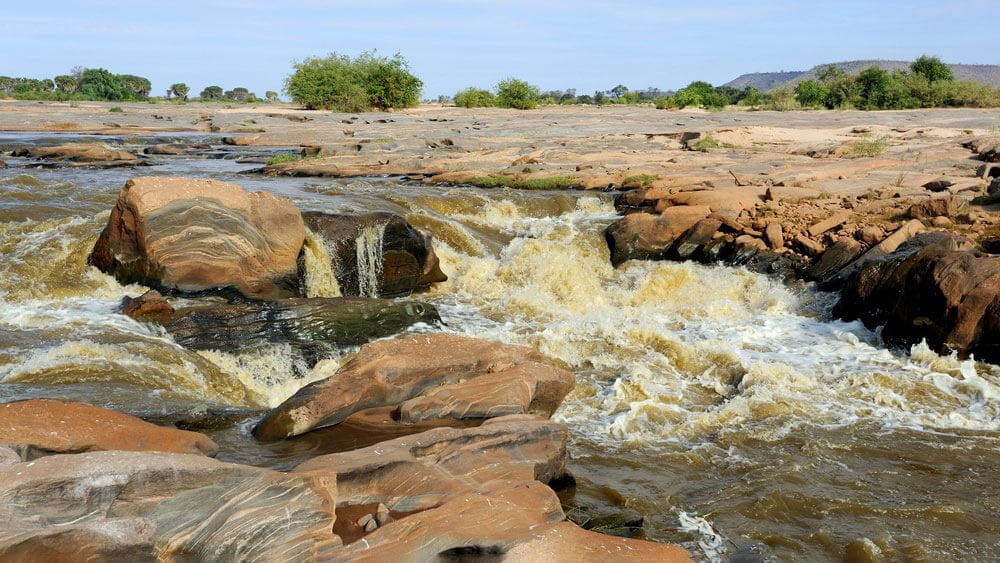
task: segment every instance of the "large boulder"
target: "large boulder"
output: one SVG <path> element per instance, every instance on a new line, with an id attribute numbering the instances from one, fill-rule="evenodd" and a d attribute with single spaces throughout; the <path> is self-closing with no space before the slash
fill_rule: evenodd
<path id="1" fill-rule="evenodd" d="M 87 261 L 124 283 L 140 283 L 158 288 L 190 292 L 233 288 L 250 298 L 273 298 L 292 295 L 298 291 L 297 260 L 303 245 L 305 232 L 301 214 L 293 204 L 285 199 L 266 192 L 249 193 L 236 185 L 213 180 L 163 177 L 142 177 L 129 180 L 121 191 L 108 223 Z"/>
<path id="2" fill-rule="evenodd" d="M 707 206 L 684 206 L 667 207 L 662 214 L 635 213 L 627 215 L 607 228 L 605 235 L 610 252 L 612 264 L 616 266 L 630 259 L 661 259 L 666 257 L 668 252 L 679 238 L 692 227 L 711 214 L 711 209 Z"/>
<path id="3" fill-rule="evenodd" d="M 847 319 L 860 319 L 870 326 L 885 325 L 881 336 L 890 345 L 909 345 L 925 339 L 931 347 L 941 352 L 956 351 L 962 355 L 974 354 L 979 359 L 995 363 L 1000 361 L 1000 343 L 995 339 L 1000 330 L 1000 259 L 972 250 L 973 244 L 960 236 L 943 233 L 925 233 L 916 236 L 892 253 L 866 263 L 846 281 L 834 314 Z"/>
<path id="4" fill-rule="evenodd" d="M 0 560 L 67 561 L 94 560 L 107 561 L 287 561 L 335 559 L 334 550 L 343 544 L 331 530 L 335 519 L 336 479 L 326 475 L 288 475 L 260 468 L 224 463 L 199 455 L 144 452 L 107 451 L 45 457 L 28 462 L 0 465 Z"/>
<path id="5" fill-rule="evenodd" d="M 137 163 L 140 159 L 134 154 L 126 151 L 115 149 L 99 143 L 67 143 L 57 146 L 37 147 L 15 150 L 13 156 L 29 157 L 50 160 L 56 160 L 91 163 L 96 162 L 110 162 L 115 161 Z"/>
<path id="6" fill-rule="evenodd" d="M 398 215 L 383 212 L 360 215 L 341 215 L 307 211 L 303 216 L 306 226 L 324 241 L 329 251 L 332 269 L 343 295 L 386 296 L 406 295 L 418 288 L 448 279 L 440 270 L 439 262 L 432 246 L 431 237 L 419 231 Z"/>
<path id="7" fill-rule="evenodd" d="M 934 197 L 925 199 L 914 204 L 908 209 L 908 214 L 911 218 L 918 219 L 926 219 L 936 217 L 942 217 L 957 218 L 961 215 L 968 216 L 968 211 L 969 199 L 953 195 L 949 195 L 942 197 Z"/>
<path id="8" fill-rule="evenodd" d="M 414 422 L 429 418 L 484 418 L 507 414 L 528 413 L 550 416 L 573 386 L 574 378 L 570 372 L 545 364 L 543 356 L 537 350 L 443 333 L 433 333 L 368 344 L 332 377 L 306 386 L 267 415 L 253 431 L 259 439 L 272 440 L 298 435 L 318 427 L 338 424 L 355 412 L 379 406 L 400 405 L 399 417 Z"/>
<path id="9" fill-rule="evenodd" d="M 0 444 L 24 446 L 26 458 L 63 453 L 74 453 L 105 450 L 152 451 L 212 455 L 218 450 L 213 441 L 202 434 L 154 425 L 132 416 L 81 403 L 44 399 L 34 399 L 0 404 Z"/>

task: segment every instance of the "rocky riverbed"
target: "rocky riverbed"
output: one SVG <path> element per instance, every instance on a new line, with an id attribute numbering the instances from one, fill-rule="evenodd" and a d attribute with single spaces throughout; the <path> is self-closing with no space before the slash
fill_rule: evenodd
<path id="1" fill-rule="evenodd" d="M 642 108 L 553 108 L 527 112 L 426 107 L 399 113 L 343 115 L 281 107 L 131 106 L 111 115 L 103 105 L 0 103 L 1 150 L 0 249 L 6 259 L 0 277 L 0 409 L 9 530 L 0 537 L 5 555 L 85 553 L 99 558 L 498 559 L 684 559 L 991 558 L 997 537 L 991 463 L 997 435 L 997 282 L 994 138 L 1000 118 L 988 111 L 844 112 L 671 112 Z"/>

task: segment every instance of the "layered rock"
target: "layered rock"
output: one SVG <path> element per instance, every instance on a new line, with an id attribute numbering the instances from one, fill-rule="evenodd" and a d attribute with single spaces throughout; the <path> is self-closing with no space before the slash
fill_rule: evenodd
<path id="1" fill-rule="evenodd" d="M 140 162 L 140 158 L 134 154 L 127 151 L 115 149 L 99 143 L 68 143 L 57 146 L 24 148 L 13 151 L 12 156 L 36 158 L 57 161 L 65 161 L 85 163 L 101 163 L 116 162 L 124 164 L 136 164 Z"/>
<path id="2" fill-rule="evenodd" d="M 417 230 L 401 217 L 391 213 L 374 213 L 362 215 L 340 215 L 306 211 L 303 215 L 306 226 L 324 241 L 329 251 L 332 270 L 344 295 L 386 296 L 406 295 L 420 287 L 448 279 L 441 271 L 439 262 L 433 250 L 431 237 Z"/>
<path id="3" fill-rule="evenodd" d="M 441 321 L 437 310 L 429 303 L 396 301 L 356 297 L 326 298 L 293 298 L 271 301 L 230 304 L 213 304 L 175 309 L 154 289 L 138 297 L 124 300 L 122 313 L 138 320 L 159 323 L 183 346 L 198 350 L 242 351 L 255 349 L 263 345 L 274 343 L 291 345 L 295 349 L 311 353 L 320 352 L 329 347 L 355 345 L 394 334 L 416 323 L 435 323 Z"/>
<path id="4" fill-rule="evenodd" d="M 356 357 L 346 364 L 332 377 L 306 386 L 265 417 L 253 431 L 259 439 L 271 440 L 294 436 L 318 427 L 338 424 L 353 413 L 369 408 L 400 404 L 399 417 L 414 421 L 430 418 L 485 418 L 502 414 L 530 413 L 549 416 L 573 387 L 574 376 L 569 372 L 544 364 L 544 358 L 537 350 L 441 333 L 435 333 L 373 343 L 363 347 Z"/>
<path id="5" fill-rule="evenodd" d="M 297 261 L 306 234 L 300 213 L 289 201 L 265 192 L 250 193 L 235 185 L 212 180 L 157 177 L 142 177 L 129 180 L 121 191 L 108 223 L 87 261 L 124 283 L 140 283 L 159 288 L 189 292 L 234 288 L 247 297 L 270 298 L 293 294 L 298 289 Z"/>
<path id="6" fill-rule="evenodd" d="M 27 459 L 62 453 L 74 453 L 107 450 L 152 451 L 212 455 L 218 450 L 213 441 L 202 434 L 154 425 L 132 416 L 81 403 L 43 399 L 34 399 L 0 404 L 0 444 L 17 445 L 24 447 L 22 455 Z"/>
<path id="7" fill-rule="evenodd" d="M 944 352 L 954 350 L 963 355 L 974 354 L 979 359 L 995 363 L 1000 361 L 1000 346 L 995 337 L 1000 329 L 1000 259 L 971 250 L 973 244 L 963 237 L 941 233 L 924 233 L 916 236 L 893 252 L 869 261 L 861 267 L 846 281 L 834 314 L 849 319 L 861 319 L 869 326 L 885 325 L 881 337 L 891 345 L 909 345 L 924 339 L 935 349 Z"/>
<path id="8" fill-rule="evenodd" d="M 29 462 L 0 465 L 0 559 L 6 560 L 104 560 L 127 561 L 171 560 L 268 560 L 281 561 L 331 559 L 342 541 L 331 532 L 335 517 L 336 479 L 325 475 L 287 475 L 260 468 L 224 463 L 196 455 L 142 452 L 108 451 L 46 457 Z"/>

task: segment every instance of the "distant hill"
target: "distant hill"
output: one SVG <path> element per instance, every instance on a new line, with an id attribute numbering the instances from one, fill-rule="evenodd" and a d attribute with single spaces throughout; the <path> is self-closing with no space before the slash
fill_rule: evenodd
<path id="1" fill-rule="evenodd" d="M 868 60 L 859 60 L 824 64 L 816 66 L 806 71 L 801 71 L 750 73 L 742 75 L 723 85 L 740 89 L 750 86 L 766 92 L 782 86 L 792 87 L 800 81 L 808 79 L 816 79 L 818 70 L 831 64 L 849 73 L 857 73 L 871 66 L 877 66 L 889 71 L 898 70 L 908 70 L 911 63 L 906 61 Z M 1000 86 L 1000 65 L 948 64 L 957 80 L 964 80 L 980 82 L 994 86 Z"/>

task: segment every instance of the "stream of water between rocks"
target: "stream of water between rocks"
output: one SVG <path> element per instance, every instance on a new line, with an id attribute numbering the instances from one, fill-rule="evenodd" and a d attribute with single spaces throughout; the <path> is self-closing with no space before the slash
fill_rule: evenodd
<path id="1" fill-rule="evenodd" d="M 289 350 L 277 346 L 239 355 L 183 350 L 163 331 L 115 313 L 123 296 L 142 293 L 86 266 L 86 258 L 126 178 L 142 174 L 216 178 L 287 197 L 302 209 L 335 212 L 391 211 L 431 234 L 448 281 L 417 297 L 438 306 L 447 331 L 533 346 L 576 373 L 578 385 L 555 416 L 571 428 L 570 467 L 579 482 L 573 503 L 594 507 L 627 507 L 645 516 L 645 534 L 654 539 L 681 543 L 711 560 L 752 552 L 785 560 L 824 560 L 872 555 L 871 560 L 995 560 L 1000 557 L 1000 471 L 996 463 L 1000 437 L 1000 367 L 937 355 L 921 344 L 900 352 L 884 349 L 874 331 L 829 318 L 834 296 L 730 267 L 661 262 L 630 262 L 616 269 L 610 265 L 603 230 L 616 216 L 610 194 L 418 186 L 389 179 L 296 179 L 240 174 L 256 166 L 225 159 L 162 157 L 157 166 L 137 169 L 32 168 L 14 159 L 0 173 L 0 402 L 30 397 L 69 398 L 158 419 L 180 412 L 275 406 L 305 384 L 332 375 L 350 348 L 306 369 Z M 269 445 L 257 444 L 249 434 L 249 420 L 236 416 L 206 432 L 221 445 L 220 459 L 284 469 L 332 447 L 320 435 Z M 69 136 L 16 135 L 0 142 L 26 144 L 68 140 Z M 310 272 L 312 292 L 323 293 L 324 272 Z"/>

